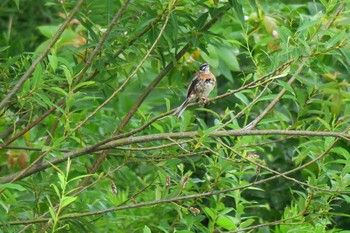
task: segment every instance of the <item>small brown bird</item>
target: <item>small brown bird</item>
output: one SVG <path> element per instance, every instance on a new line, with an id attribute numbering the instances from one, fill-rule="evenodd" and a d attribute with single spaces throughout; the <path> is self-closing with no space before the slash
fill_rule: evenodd
<path id="1" fill-rule="evenodd" d="M 186 99 L 177 109 L 174 113 L 175 116 L 179 118 L 190 102 L 195 102 L 202 100 L 203 102 L 207 101 L 207 98 L 210 93 L 213 89 L 216 83 L 216 79 L 213 73 L 210 72 L 210 66 L 208 63 L 204 63 L 200 66 L 199 70 L 193 78 L 187 91 L 187 95 Z"/>

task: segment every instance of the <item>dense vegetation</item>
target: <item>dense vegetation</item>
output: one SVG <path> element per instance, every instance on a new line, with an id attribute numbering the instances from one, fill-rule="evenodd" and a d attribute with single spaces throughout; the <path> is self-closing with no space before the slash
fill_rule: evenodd
<path id="1" fill-rule="evenodd" d="M 348 41 L 350 33 L 350 4 L 345 1 L 247 1 L 179 0 L 33 1 L 5 0 L 0 3 L 0 207 L 0 232 L 277 232 L 348 232 L 350 224 L 350 157 L 349 140 L 350 106 L 349 83 L 350 53 Z M 217 78 L 217 85 L 206 104 L 193 103 L 179 120 L 171 114 L 184 101 L 188 84 L 202 62 L 208 62 Z"/>

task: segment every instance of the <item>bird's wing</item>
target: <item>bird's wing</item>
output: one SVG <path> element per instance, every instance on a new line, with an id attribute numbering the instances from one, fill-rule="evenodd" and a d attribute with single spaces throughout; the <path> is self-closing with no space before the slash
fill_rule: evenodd
<path id="1" fill-rule="evenodd" d="M 197 73 L 194 78 L 193 78 L 189 87 L 187 91 L 187 98 L 192 94 L 194 90 L 196 85 L 197 85 L 200 80 L 198 73 Z"/>

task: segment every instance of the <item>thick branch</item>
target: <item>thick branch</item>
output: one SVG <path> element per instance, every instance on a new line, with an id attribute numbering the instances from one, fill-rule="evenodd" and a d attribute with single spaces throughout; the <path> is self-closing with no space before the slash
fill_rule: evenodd
<path id="1" fill-rule="evenodd" d="M 154 141 L 174 139 L 180 139 L 198 137 L 202 136 L 195 131 L 189 131 L 191 132 L 167 133 L 148 135 L 144 136 L 132 137 L 116 140 L 99 147 L 93 146 L 89 146 L 66 154 L 61 158 L 56 158 L 50 161 L 50 163 L 44 162 L 36 167 L 32 167 L 18 177 L 18 173 L 12 174 L 6 177 L 0 178 L 0 183 L 5 183 L 11 181 L 15 177 L 18 179 L 23 178 L 35 173 L 46 169 L 52 166 L 49 164 L 58 164 L 66 161 L 68 157 L 75 158 L 92 152 L 101 150 L 114 149 L 115 147 L 128 145 L 136 143 L 152 142 Z M 278 135 L 301 136 L 306 136 L 331 137 L 342 138 L 346 140 L 350 140 L 350 134 L 335 132 L 327 132 L 305 131 L 277 130 L 223 130 L 210 133 L 205 136 L 212 137 L 241 136 L 264 135 L 264 136 L 271 135 Z"/>

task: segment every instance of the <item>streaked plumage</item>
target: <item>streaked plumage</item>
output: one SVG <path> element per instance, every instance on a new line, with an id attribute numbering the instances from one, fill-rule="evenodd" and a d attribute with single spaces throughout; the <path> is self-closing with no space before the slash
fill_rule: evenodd
<path id="1" fill-rule="evenodd" d="M 179 118 L 188 105 L 189 103 L 194 102 L 201 100 L 205 101 L 208 96 L 213 89 L 215 85 L 216 81 L 214 74 L 210 72 L 210 66 L 208 63 L 204 63 L 200 66 L 199 73 L 198 71 L 192 80 L 189 87 L 187 91 L 187 95 L 186 99 L 177 109 L 173 114 Z"/>

